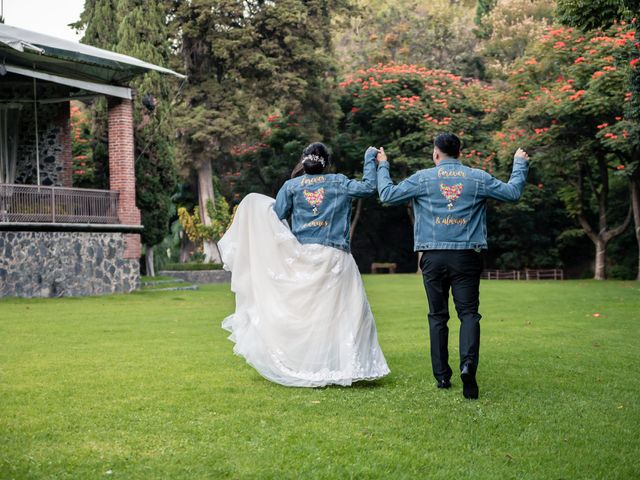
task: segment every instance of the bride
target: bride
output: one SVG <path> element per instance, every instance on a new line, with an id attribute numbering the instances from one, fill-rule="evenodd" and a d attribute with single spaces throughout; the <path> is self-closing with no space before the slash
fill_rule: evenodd
<path id="1" fill-rule="evenodd" d="M 229 339 L 235 342 L 234 353 L 241 356 L 263 376 L 269 380 L 286 386 L 317 387 L 333 384 L 347 386 L 357 381 L 379 379 L 390 372 L 378 342 L 374 320 L 357 266 L 350 252 L 349 235 L 351 205 L 353 197 L 369 197 L 376 192 L 376 148 L 370 147 L 365 154 L 363 181 L 351 180 L 341 174 L 326 173 L 330 160 L 329 150 L 321 143 L 313 143 L 304 149 L 300 163 L 278 193 L 276 199 L 253 193 L 246 196 L 239 205 L 232 224 L 218 244 L 225 268 L 232 272 L 231 289 L 236 295 L 236 311 L 222 322 L 222 327 L 231 332 Z M 287 225 L 286 218 L 291 218 L 291 228 Z M 303 170 L 303 176 L 294 176 Z"/>

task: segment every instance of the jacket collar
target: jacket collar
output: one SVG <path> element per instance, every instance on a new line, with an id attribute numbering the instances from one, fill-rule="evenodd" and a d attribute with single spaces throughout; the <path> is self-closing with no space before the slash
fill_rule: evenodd
<path id="1" fill-rule="evenodd" d="M 459 165 L 461 164 L 460 160 L 452 157 L 446 157 L 438 163 L 437 167 L 444 165 Z"/>

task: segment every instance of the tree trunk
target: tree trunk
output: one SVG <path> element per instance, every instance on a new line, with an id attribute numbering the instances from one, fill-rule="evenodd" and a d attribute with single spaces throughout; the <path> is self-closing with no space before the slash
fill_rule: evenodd
<path id="1" fill-rule="evenodd" d="M 197 170 L 198 178 L 198 196 L 200 216 L 203 225 L 210 226 L 212 223 L 207 210 L 207 203 L 210 201 L 214 203 L 215 198 L 212 181 L 212 168 L 210 160 L 204 160 L 199 166 Z M 222 263 L 221 256 L 214 241 L 205 240 L 203 243 L 203 248 L 206 262 Z"/>
<path id="2" fill-rule="evenodd" d="M 635 229 L 635 234 L 638 247 L 638 271 L 636 279 L 638 281 L 640 281 L 640 176 L 638 174 L 632 178 L 630 183 L 631 195 L 631 204 L 633 212 L 634 225 Z"/>
<path id="3" fill-rule="evenodd" d="M 579 207 L 578 220 L 584 231 L 594 244 L 596 248 L 596 255 L 594 269 L 594 280 L 604 280 L 606 277 L 606 246 L 609 241 L 623 233 L 631 222 L 632 206 L 630 206 L 626 217 L 622 224 L 610 230 L 607 223 L 608 205 L 609 180 L 607 167 L 603 157 L 599 159 L 600 174 L 603 182 L 598 190 L 589 171 L 585 171 L 584 165 L 579 165 L 578 170 L 579 179 L 576 185 L 578 190 Z M 583 210 L 585 202 L 584 195 L 583 183 L 585 179 L 588 180 L 592 190 L 598 200 L 598 230 L 594 229 L 590 224 Z"/>
<path id="4" fill-rule="evenodd" d="M 187 263 L 191 255 L 195 250 L 196 248 L 193 242 L 190 241 L 188 237 L 185 233 L 181 231 L 180 234 L 180 246 L 179 259 L 179 263 Z"/>
<path id="5" fill-rule="evenodd" d="M 350 242 L 353 238 L 354 232 L 359 220 L 361 214 L 362 206 L 362 199 L 358 199 L 356 204 L 356 208 L 355 213 L 352 219 L 350 227 Z"/>
<path id="6" fill-rule="evenodd" d="M 146 250 L 145 258 L 146 270 L 147 276 L 156 277 L 155 271 L 154 264 L 154 247 L 152 246 L 146 245 L 145 252 Z"/>
<path id="7" fill-rule="evenodd" d="M 605 252 L 606 246 L 606 242 L 599 237 L 595 243 L 596 248 L 594 273 L 594 280 L 604 280 L 606 277 L 606 257 Z"/>
<path id="8" fill-rule="evenodd" d="M 606 247 L 609 241 L 623 233 L 630 223 L 632 210 L 630 206 L 627 216 L 623 223 L 616 228 L 599 232 L 595 232 L 588 222 L 583 214 L 579 214 L 578 219 L 583 229 L 587 235 L 595 245 L 596 251 L 594 270 L 594 280 L 602 280 L 606 279 Z"/>

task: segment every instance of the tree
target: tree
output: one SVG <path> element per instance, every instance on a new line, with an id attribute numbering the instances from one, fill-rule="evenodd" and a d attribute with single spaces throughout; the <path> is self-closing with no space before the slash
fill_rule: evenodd
<path id="1" fill-rule="evenodd" d="M 319 132 L 332 130 L 334 116 L 329 85 L 332 78 L 331 42 L 329 36 L 332 12 L 345 2 L 314 0 L 307 1 L 287 0 L 280 2 L 248 1 L 189 1 L 175 0 L 173 4 L 173 23 L 189 82 L 184 91 L 180 114 L 180 134 L 183 144 L 183 161 L 193 166 L 198 176 L 199 207 L 204 225 L 211 225 L 206 206 L 208 202 L 216 205 L 212 183 L 213 169 L 223 171 L 232 149 L 240 138 L 258 138 L 260 129 L 256 119 L 269 112 L 296 110 L 313 111 L 318 119 Z M 207 260 L 221 261 L 213 242 L 204 242 Z"/>
<path id="2" fill-rule="evenodd" d="M 545 0 L 532 2 L 531 0 L 501 0 L 493 3 L 493 7 L 487 12 L 483 14 L 481 27 L 483 31 L 482 38 L 479 49 L 485 61 L 488 76 L 492 78 L 505 79 L 511 69 L 513 62 L 523 56 L 528 45 L 542 35 L 548 26 L 552 24 L 555 4 L 554 0 Z M 479 7 L 482 2 L 477 2 Z"/>
<path id="3" fill-rule="evenodd" d="M 629 74 L 629 103 L 625 113 L 625 118 L 629 121 L 628 130 L 629 134 L 628 138 L 629 154 L 631 160 L 628 170 L 628 176 L 630 183 L 630 192 L 636 239 L 639 254 L 638 261 L 637 280 L 640 281 L 640 72 L 639 63 L 640 33 L 637 16 L 640 11 L 640 0 L 597 0 L 585 3 L 577 0 L 559 0 L 558 5 L 558 14 L 561 21 L 565 24 L 575 26 L 584 30 L 591 30 L 608 27 L 617 22 L 631 22 L 635 30 L 635 40 L 626 44 L 627 59 L 632 68 Z"/>
<path id="4" fill-rule="evenodd" d="M 630 21 L 640 10 L 640 0 L 558 0 L 557 15 L 560 22 L 566 25 L 577 27 L 583 30 L 595 30 L 609 27 L 613 24 L 622 20 Z"/>
<path id="5" fill-rule="evenodd" d="M 492 171 L 494 154 L 488 150 L 491 124 L 486 121 L 488 113 L 494 109 L 491 87 L 476 80 L 468 80 L 444 70 L 430 69 L 413 65 L 382 65 L 356 71 L 339 85 L 342 89 L 341 106 L 344 116 L 340 129 L 345 142 L 353 144 L 358 152 L 368 145 L 383 145 L 401 176 L 410 175 L 430 162 L 430 150 L 434 136 L 444 130 L 452 131 L 460 136 L 465 145 L 473 146 L 472 150 L 465 151 L 464 158 L 474 165 L 482 165 Z M 353 156 L 359 162 L 361 157 Z"/>
<path id="6" fill-rule="evenodd" d="M 486 38 L 491 32 L 491 28 L 486 25 L 485 21 L 485 17 L 488 16 L 491 11 L 495 6 L 498 0 L 477 0 L 474 21 L 477 26 L 476 34 L 481 38 Z"/>
<path id="7" fill-rule="evenodd" d="M 619 180 L 611 173 L 626 168 L 632 161 L 621 147 L 629 136 L 629 122 L 623 118 L 629 65 L 624 54 L 628 42 L 633 41 L 633 32 L 625 27 L 612 28 L 608 31 L 583 33 L 573 28 L 553 28 L 531 49 L 530 56 L 522 61 L 510 78 L 510 90 L 503 103 L 503 108 L 512 110 L 504 131 L 497 134 L 505 153 L 513 148 L 514 142 L 523 143 L 535 151 L 535 159 L 550 176 L 561 178 L 566 182 L 559 192 L 569 211 L 578 221 L 580 226 L 595 245 L 595 279 L 605 279 L 606 245 L 626 229 L 630 221 L 631 209 L 623 222 L 615 227 L 610 226 L 610 182 Z"/>
<path id="8" fill-rule="evenodd" d="M 93 146 L 94 140 L 91 134 L 91 128 L 90 117 L 88 109 L 80 102 L 71 102 L 70 115 L 70 121 L 72 140 L 73 178 L 73 186 L 80 188 L 91 188 L 95 183 L 95 166 L 93 160 Z"/>
<path id="9" fill-rule="evenodd" d="M 359 8 L 335 32 L 337 56 L 346 73 L 380 63 L 415 64 L 444 69 L 466 76 L 483 76 L 483 62 L 475 50 L 477 39 L 472 31 L 474 27 L 472 2 L 451 2 L 447 0 L 435 0 L 431 2 L 418 2 L 414 0 L 397 0 L 393 1 L 358 1 Z"/>
<path id="10" fill-rule="evenodd" d="M 231 154 L 236 159 L 235 172 L 229 172 L 227 177 L 232 184 L 233 192 L 241 197 L 250 192 L 257 192 L 274 197 L 284 182 L 289 179 L 294 167 L 299 163 L 302 151 L 309 143 L 309 138 L 303 126 L 307 121 L 298 113 L 291 111 L 284 115 L 269 115 L 267 120 L 261 141 L 252 145 L 244 144 L 236 145 L 232 150 Z"/>

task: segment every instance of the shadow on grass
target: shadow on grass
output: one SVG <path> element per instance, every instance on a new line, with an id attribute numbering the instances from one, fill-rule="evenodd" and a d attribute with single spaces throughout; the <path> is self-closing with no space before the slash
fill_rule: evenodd
<path id="1" fill-rule="evenodd" d="M 350 386 L 332 385 L 321 387 L 316 387 L 314 388 L 320 390 L 323 389 L 331 389 L 342 390 L 346 389 L 365 390 L 373 390 L 385 387 L 390 386 L 396 382 L 391 378 L 385 378 L 381 379 L 370 381 L 363 380 L 352 383 Z"/>

